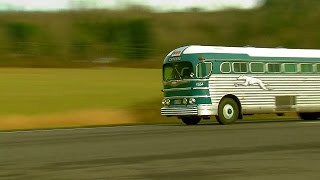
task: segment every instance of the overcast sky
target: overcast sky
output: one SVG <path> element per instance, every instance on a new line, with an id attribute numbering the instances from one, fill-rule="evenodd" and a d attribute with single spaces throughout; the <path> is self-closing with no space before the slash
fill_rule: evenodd
<path id="1" fill-rule="evenodd" d="M 214 10 L 218 10 L 224 7 L 240 8 L 244 9 L 248 9 L 253 8 L 260 5 L 264 0 L 0 0 L 0 9 L 3 10 L 9 9 L 16 10 L 55 10 L 68 9 L 71 7 L 77 7 L 85 5 L 85 6 L 93 8 L 107 8 L 114 9 L 127 7 L 129 5 L 141 5 L 149 7 L 156 11 L 162 12 L 165 11 L 181 11 L 185 9 L 195 8 L 199 8 L 208 11 Z"/>

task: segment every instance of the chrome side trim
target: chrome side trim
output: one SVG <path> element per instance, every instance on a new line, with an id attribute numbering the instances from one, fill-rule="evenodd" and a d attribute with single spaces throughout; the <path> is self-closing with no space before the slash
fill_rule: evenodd
<path id="1" fill-rule="evenodd" d="M 178 82 L 180 81 L 187 82 L 202 81 L 209 81 L 210 76 L 204 79 L 174 79 L 176 80 L 172 79 L 174 80 L 162 81 L 168 83 L 175 81 L 179 81 Z"/>
<path id="2" fill-rule="evenodd" d="M 165 92 L 174 91 L 181 91 L 188 90 L 192 90 L 192 88 L 190 87 L 188 88 L 174 88 L 168 89 L 164 89 Z"/>
<path id="3" fill-rule="evenodd" d="M 209 87 L 196 87 L 192 89 L 199 90 L 209 90 Z"/>
<path id="4" fill-rule="evenodd" d="M 190 88 L 178 88 L 164 89 L 165 92 L 178 91 L 193 90 L 209 90 L 209 88 L 207 87 L 197 87 L 193 88 L 189 87 Z"/>
<path id="5" fill-rule="evenodd" d="M 211 96 L 207 95 L 203 95 L 205 96 L 178 96 L 164 97 L 165 98 L 170 99 L 185 98 L 211 98 Z"/>

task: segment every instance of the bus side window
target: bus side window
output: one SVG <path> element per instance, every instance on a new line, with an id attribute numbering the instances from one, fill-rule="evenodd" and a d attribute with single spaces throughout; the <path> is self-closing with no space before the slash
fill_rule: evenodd
<path id="1" fill-rule="evenodd" d="M 270 73 L 280 73 L 281 71 L 281 67 L 279 63 L 268 63 L 267 66 L 267 71 Z"/>
<path id="2" fill-rule="evenodd" d="M 247 73 L 248 71 L 247 67 L 247 63 L 243 62 L 235 62 L 237 63 L 233 63 L 233 71 L 236 73 Z"/>
<path id="3" fill-rule="evenodd" d="M 319 73 L 320 73 L 320 64 L 316 64 L 316 72 Z"/>
<path id="4" fill-rule="evenodd" d="M 312 73 L 313 71 L 312 64 L 306 64 L 308 63 L 304 64 L 300 64 L 300 72 L 308 73 Z"/>
<path id="5" fill-rule="evenodd" d="M 250 63 L 250 71 L 253 73 L 264 73 L 265 71 L 264 63 L 256 62 L 252 63 Z"/>
<path id="6" fill-rule="evenodd" d="M 220 67 L 220 71 L 223 73 L 230 73 L 231 71 L 231 67 L 229 62 L 225 62 L 221 64 Z"/>
<path id="7" fill-rule="evenodd" d="M 291 63 L 285 63 L 284 66 L 284 72 L 287 73 L 296 73 L 297 71 L 297 64 Z"/>

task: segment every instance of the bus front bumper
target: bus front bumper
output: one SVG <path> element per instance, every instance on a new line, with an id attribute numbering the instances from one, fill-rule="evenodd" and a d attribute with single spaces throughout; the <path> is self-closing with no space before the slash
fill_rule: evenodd
<path id="1" fill-rule="evenodd" d="M 161 115 L 166 116 L 206 116 L 217 115 L 217 107 L 213 105 L 199 105 L 195 106 L 173 106 L 165 107 L 161 108 Z"/>

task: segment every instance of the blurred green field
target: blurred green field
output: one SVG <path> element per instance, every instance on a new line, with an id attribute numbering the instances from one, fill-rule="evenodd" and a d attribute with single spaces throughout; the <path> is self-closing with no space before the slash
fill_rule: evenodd
<path id="1" fill-rule="evenodd" d="M 153 117 L 151 121 L 155 120 L 154 114 L 160 117 L 161 95 L 161 69 L 112 68 L 86 69 L 22 68 L 2 68 L 0 71 L 0 87 L 1 91 L 0 98 L 0 130 L 40 128 L 66 127 L 117 124 L 138 123 L 146 114 L 146 118 Z"/>
<path id="2" fill-rule="evenodd" d="M 7 69 L 0 69 L 1 94 L 0 95 L 0 115 L 29 115 L 53 113 L 71 111 L 84 109 L 109 108 L 128 108 L 148 100 L 157 98 L 161 96 L 161 71 L 157 69 L 141 69 L 119 68 L 89 69 L 41 69 L 23 68 Z"/>

